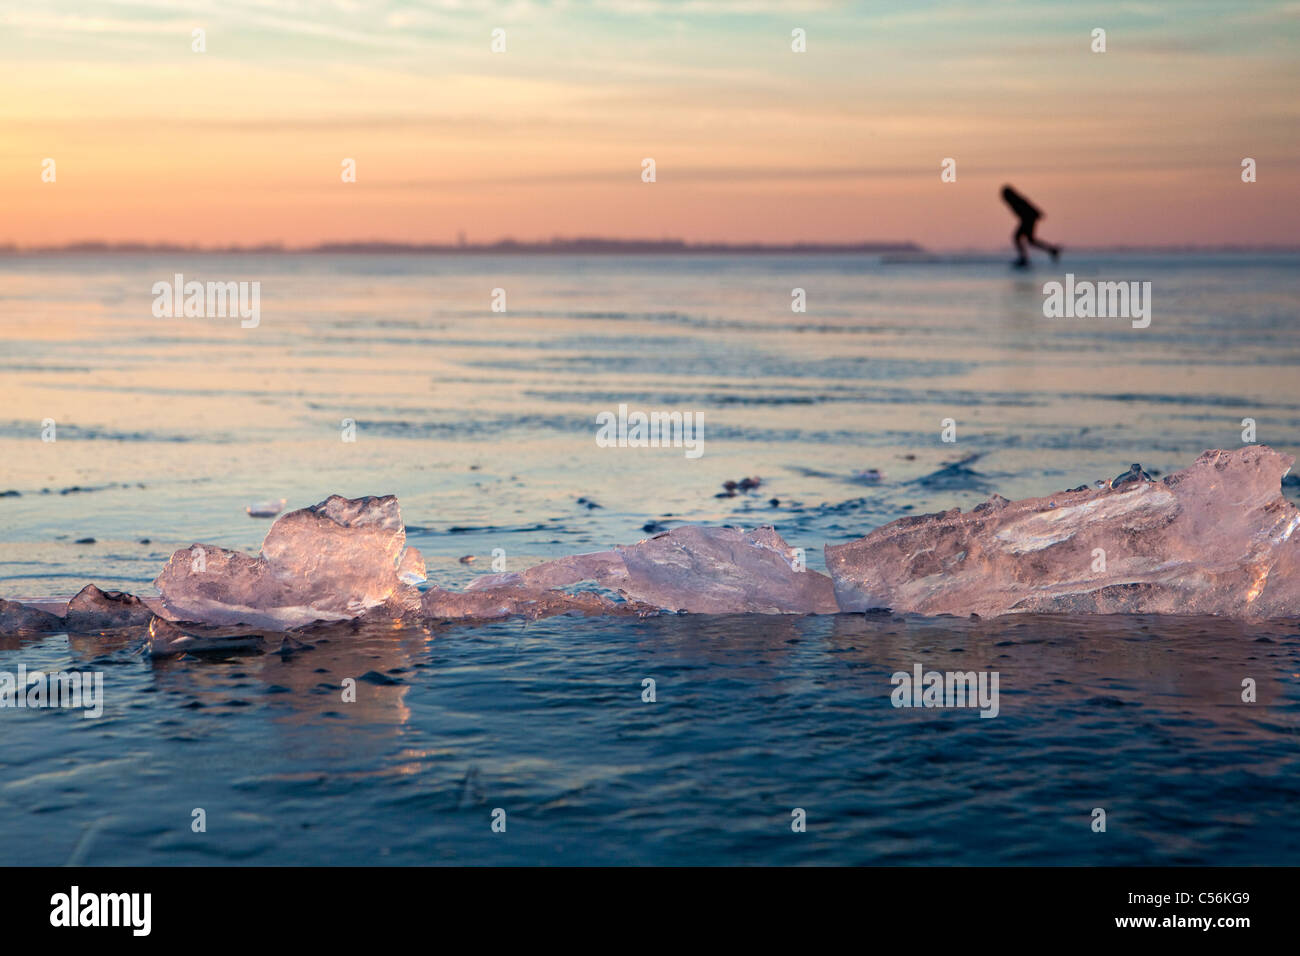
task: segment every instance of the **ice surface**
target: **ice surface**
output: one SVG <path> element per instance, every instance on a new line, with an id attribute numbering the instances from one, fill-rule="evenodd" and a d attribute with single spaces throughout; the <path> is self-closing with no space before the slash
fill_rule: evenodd
<path id="1" fill-rule="evenodd" d="M 1013 502 L 997 496 L 963 515 L 959 510 L 900 519 L 855 541 L 825 549 L 840 608 L 850 612 L 885 606 L 903 612 L 991 616 L 1016 611 L 1087 613 L 1183 613 L 1252 617 L 1300 615 L 1300 546 L 1294 533 L 1300 525 L 1300 512 L 1281 495 L 1280 481 L 1295 459 L 1257 444 L 1232 451 L 1205 451 L 1190 468 L 1153 483 L 1137 465 L 1103 489 L 1078 490 Z"/>
<path id="2" fill-rule="evenodd" d="M 211 545 L 197 545 L 176 552 L 155 581 L 167 612 L 176 619 L 217 624 L 241 624 L 286 629 L 321 620 L 345 620 L 386 603 L 404 586 L 398 569 L 409 578 L 423 573 L 423 562 L 417 553 L 404 561 L 405 532 L 395 496 L 348 499 L 335 495 L 314 506 L 284 514 L 271 525 L 257 558 Z"/>

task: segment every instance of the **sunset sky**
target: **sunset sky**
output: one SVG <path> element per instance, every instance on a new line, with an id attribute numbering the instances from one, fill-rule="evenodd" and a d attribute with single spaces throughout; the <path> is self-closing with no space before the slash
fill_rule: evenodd
<path id="1" fill-rule="evenodd" d="M 1014 225 L 996 193 L 1012 181 L 1049 214 L 1042 233 L 1071 245 L 1300 243 L 1300 2 L 1082 2 L 1078 0 L 853 3 L 750 0 L 572 0 L 568 2 L 187 0 L 0 1 L 0 242 L 28 246 L 88 239 L 226 244 L 374 239 L 435 242 L 581 235 L 768 242 L 912 239 L 934 248 L 1003 248 Z M 1258 183 L 1241 183 L 1242 157 L 1258 160 Z M 939 181 L 944 157 L 957 159 L 957 183 Z M 658 182 L 641 182 L 642 158 L 655 158 Z M 356 159 L 358 182 L 341 182 L 342 159 Z M 1095 27 L 1106 29 L 1107 53 L 1090 51 Z M 790 51 L 795 27 L 807 32 L 807 53 Z M 506 53 L 490 51 L 492 29 L 505 29 Z M 207 53 L 191 52 L 193 29 L 205 29 Z M 55 159 L 57 182 L 41 182 L 45 158 Z"/>

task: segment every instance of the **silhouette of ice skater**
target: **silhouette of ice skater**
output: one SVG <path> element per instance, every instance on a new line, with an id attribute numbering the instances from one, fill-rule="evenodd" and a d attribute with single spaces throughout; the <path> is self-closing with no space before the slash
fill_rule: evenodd
<path id="1" fill-rule="evenodd" d="M 1038 221 L 1044 217 L 1043 213 L 1023 196 L 1008 185 L 1003 187 L 1001 196 L 1019 219 L 1019 224 L 1013 235 L 1013 242 L 1019 255 L 1014 265 L 1022 268 L 1030 265 L 1026 243 L 1043 249 L 1049 253 L 1053 261 L 1057 260 L 1062 248 L 1040 240 L 1034 235 Z"/>

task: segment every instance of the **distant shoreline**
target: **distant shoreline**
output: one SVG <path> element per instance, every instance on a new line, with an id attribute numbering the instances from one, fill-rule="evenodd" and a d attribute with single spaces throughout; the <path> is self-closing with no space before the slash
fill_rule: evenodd
<path id="1" fill-rule="evenodd" d="M 0 255 L 160 253 L 215 254 L 275 254 L 298 255 L 325 254 L 435 254 L 439 255 L 528 254 L 597 254 L 620 255 L 663 254 L 704 255 L 715 254 L 826 254 L 839 255 L 924 254 L 927 250 L 913 242 L 813 243 L 774 244 L 754 243 L 688 243 L 682 240 L 629 240 L 580 238 L 530 242 L 510 240 L 475 244 L 402 243 L 379 241 L 323 243 L 299 247 L 270 244 L 251 246 L 208 247 L 166 243 L 117 243 L 86 241 L 53 246 L 27 247 L 0 244 Z"/>
<path id="2" fill-rule="evenodd" d="M 58 245 L 22 247 L 14 244 L 0 244 L 0 257 L 28 258 L 68 255 L 124 255 L 137 254 L 234 255 L 579 255 L 639 256 L 644 255 L 849 255 L 882 256 L 895 263 L 939 264 L 982 260 L 999 261 L 1009 255 L 1000 248 L 986 249 L 930 250 L 912 241 L 844 243 L 816 242 L 781 244 L 704 242 L 692 244 L 682 240 L 581 239 L 532 242 L 505 240 L 489 243 L 402 243 L 378 241 L 326 243 L 303 246 L 269 244 L 246 246 L 205 246 L 170 243 L 151 243 L 83 241 Z M 1069 247 L 1066 254 L 1298 254 L 1300 245 L 1150 246 L 1078 246 Z"/>

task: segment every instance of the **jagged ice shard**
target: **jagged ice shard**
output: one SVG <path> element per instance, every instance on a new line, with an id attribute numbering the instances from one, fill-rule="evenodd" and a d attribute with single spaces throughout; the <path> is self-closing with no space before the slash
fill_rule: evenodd
<path id="1" fill-rule="evenodd" d="M 900 519 L 854 541 L 825 549 L 839 607 L 848 612 L 886 606 L 898 612 L 992 616 L 1012 612 L 1206 614 L 1248 618 L 1300 616 L 1300 512 L 1281 495 L 1280 482 L 1295 459 L 1258 444 L 1232 451 L 1206 451 L 1191 466 L 1158 482 L 1138 478 L 1139 469 L 1101 490 L 1078 490 L 1013 502 L 996 496 L 965 514 L 957 510 Z"/>

